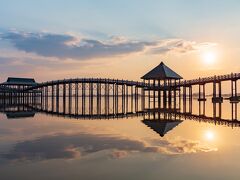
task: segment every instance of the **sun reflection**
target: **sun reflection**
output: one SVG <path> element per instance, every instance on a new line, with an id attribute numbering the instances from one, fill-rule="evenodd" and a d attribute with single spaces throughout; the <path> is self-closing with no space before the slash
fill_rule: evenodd
<path id="1" fill-rule="evenodd" d="M 215 139 L 215 135 L 213 131 L 209 130 L 207 131 L 206 131 L 204 135 L 206 140 L 211 141 Z"/>

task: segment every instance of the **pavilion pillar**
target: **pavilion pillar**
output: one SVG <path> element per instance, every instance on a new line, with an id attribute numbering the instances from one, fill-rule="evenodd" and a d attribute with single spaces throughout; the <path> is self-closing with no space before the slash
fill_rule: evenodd
<path id="1" fill-rule="evenodd" d="M 161 106 L 161 92 L 160 88 L 161 84 L 160 85 L 160 80 L 158 80 L 158 108 L 162 107 Z"/>
<path id="2" fill-rule="evenodd" d="M 166 81 L 166 79 L 164 79 L 163 93 L 163 105 L 165 109 L 166 107 L 167 97 L 167 93 L 166 95 L 167 92 L 166 91 L 167 86 Z"/>
<path id="3" fill-rule="evenodd" d="M 176 97 L 176 78 L 174 81 L 173 93 L 174 91 L 174 99 L 173 97 L 174 101 L 174 109 L 176 109 L 177 100 Z"/>
<path id="4" fill-rule="evenodd" d="M 172 98 L 172 90 L 171 92 L 172 81 L 170 78 L 168 81 L 168 102 L 169 108 L 171 108 Z"/>

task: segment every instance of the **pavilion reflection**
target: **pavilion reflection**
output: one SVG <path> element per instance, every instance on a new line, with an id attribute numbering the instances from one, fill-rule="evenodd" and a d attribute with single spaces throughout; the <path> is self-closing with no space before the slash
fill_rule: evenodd
<path id="1" fill-rule="evenodd" d="M 157 133 L 162 137 L 168 132 L 170 131 L 184 121 L 182 120 L 180 120 L 176 113 L 180 111 L 177 111 L 172 113 L 167 111 L 166 109 L 159 109 L 159 110 L 154 112 L 149 110 L 148 112 L 144 114 L 144 120 L 141 121 Z"/>
<path id="2" fill-rule="evenodd" d="M 6 114 L 7 118 L 9 119 L 26 118 L 31 118 L 35 116 L 36 111 L 30 106 L 26 104 L 19 104 L 3 103 L 5 104 L 0 104 L 0 111 Z"/>

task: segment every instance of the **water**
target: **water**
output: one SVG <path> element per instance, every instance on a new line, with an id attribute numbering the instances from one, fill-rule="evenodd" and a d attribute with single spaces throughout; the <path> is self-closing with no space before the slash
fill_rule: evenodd
<path id="1" fill-rule="evenodd" d="M 83 112 L 82 104 L 79 100 L 78 108 L 74 107 L 74 101 L 70 107 L 66 105 L 64 113 L 62 105 L 57 114 L 55 105 L 53 109 L 50 101 L 46 108 L 39 105 L 11 106 L 1 105 L 0 124 L 0 179 L 70 179 L 239 179 L 240 155 L 240 133 L 238 125 L 233 119 L 239 119 L 240 107 L 225 100 L 221 107 L 221 120 L 206 118 L 219 115 L 219 104 L 215 110 L 209 98 L 205 105 L 205 118 L 200 118 L 203 113 L 203 102 L 200 104 L 194 99 L 190 109 L 188 101 L 185 107 L 183 103 L 179 112 L 161 109 L 157 111 L 153 110 L 144 113 L 141 109 L 141 103 L 138 104 L 139 113 L 136 113 L 136 106 L 129 101 L 129 105 L 123 107 L 119 98 L 119 105 L 115 106 L 111 99 L 107 109 L 103 101 L 100 110 L 96 104 L 90 110 L 87 104 Z M 186 112 L 191 109 L 193 116 Z"/>

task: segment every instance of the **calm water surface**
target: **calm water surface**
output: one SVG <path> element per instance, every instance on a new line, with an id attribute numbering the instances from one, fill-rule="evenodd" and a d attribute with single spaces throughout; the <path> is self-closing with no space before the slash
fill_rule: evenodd
<path id="1" fill-rule="evenodd" d="M 211 123 L 185 118 L 176 117 L 173 121 L 161 119 L 162 120 L 142 121 L 148 119 L 148 115 L 142 116 L 143 115 L 109 119 L 77 119 L 66 116 L 51 115 L 47 113 L 30 111 L 24 114 L 17 114 L 7 113 L 2 111 L 0 118 L 0 179 L 6 180 L 13 179 L 108 179 L 201 179 L 240 179 L 240 131 L 239 127 L 227 126 L 216 121 Z M 222 119 L 227 119 L 232 120 L 232 106 L 227 100 L 222 105 Z M 206 116 L 213 116 L 213 106 L 209 99 L 206 103 Z M 197 101 L 193 101 L 193 114 L 199 115 L 199 105 Z M 240 115 L 240 109 L 238 104 L 237 118 L 239 119 Z"/>

